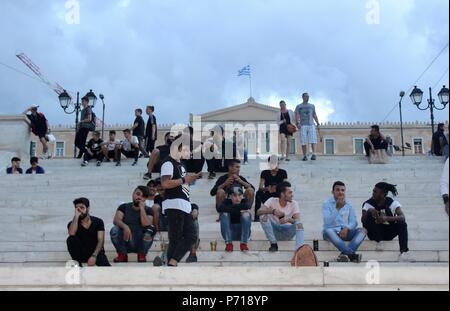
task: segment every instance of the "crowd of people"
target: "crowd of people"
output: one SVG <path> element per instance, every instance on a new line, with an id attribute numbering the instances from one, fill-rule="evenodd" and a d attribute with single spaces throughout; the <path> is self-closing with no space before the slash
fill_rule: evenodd
<path id="1" fill-rule="evenodd" d="M 148 158 L 147 169 L 143 178 L 148 181 L 147 186 L 139 186 L 132 192 L 132 202 L 119 205 L 113 219 L 113 226 L 110 232 L 110 238 L 117 253 L 114 263 L 127 263 L 129 253 L 137 253 L 137 262 L 144 263 L 157 235 L 167 230 L 169 242 L 164 254 L 153 259 L 154 265 L 177 266 L 188 253 L 187 262 L 196 262 L 199 243 L 199 206 L 190 201 L 190 186 L 203 177 L 202 170 L 206 161 L 209 180 L 216 179 L 218 173 L 222 174 L 216 181 L 209 193 L 214 200 L 226 252 L 234 252 L 233 241 L 240 241 L 240 251 L 248 252 L 253 225 L 259 223 L 267 239 L 270 252 L 278 252 L 278 242 L 295 240 L 295 251 L 305 244 L 305 232 L 299 204 L 294 198 L 294 189 L 289 181 L 288 172 L 280 168 L 280 161 L 290 161 L 290 137 L 299 130 L 302 143 L 303 161 L 318 160 L 315 154 L 319 122 L 314 105 L 309 103 L 309 94 L 303 93 L 303 102 L 296 107 L 295 112 L 287 109 L 284 101 L 280 102 L 280 112 L 278 120 L 282 148 L 280 157 L 274 154 L 268 158 L 268 169 L 261 172 L 257 189 L 240 174 L 242 159 L 245 165 L 248 161 L 245 140 L 237 128 L 232 139 L 227 138 L 222 127 L 215 127 L 205 142 L 195 141 L 192 126 L 182 132 L 165 134 L 163 145 L 155 147 L 157 135 L 157 124 L 153 105 L 146 108 L 148 119 L 146 126 L 140 109 L 135 110 L 136 118 L 131 128 L 123 130 L 124 140 L 118 141 L 115 131 L 110 131 L 108 141 L 103 141 L 93 125 L 94 116 L 87 97 L 82 98 L 81 119 L 75 141 L 83 167 L 93 159 L 97 166 L 113 161 L 120 167 L 122 156 L 133 159 L 132 166 L 136 165 L 140 157 Z M 337 262 L 361 262 L 362 256 L 356 252 L 366 238 L 378 242 L 377 248 L 382 248 L 381 241 L 389 241 L 399 237 L 399 261 L 411 261 L 408 245 L 408 226 L 401 205 L 395 198 L 398 193 L 395 185 L 381 182 L 374 186 L 371 197 L 362 204 L 362 215 L 360 228 L 353 205 L 346 198 L 346 184 L 337 180 L 331 187 L 331 197 L 324 201 L 322 209 L 323 221 L 323 239 L 333 244 L 340 253 Z M 72 259 L 80 264 L 110 266 L 104 250 L 105 228 L 104 221 L 91 215 L 90 201 L 86 198 L 79 198 L 73 201 L 75 212 L 73 219 L 68 225 L 67 247 Z M 29 117 L 32 129 L 44 146 L 48 141 L 49 125 L 44 115 L 37 112 L 37 107 L 31 107 Z M 367 156 L 377 150 L 389 150 L 389 139 L 381 134 L 379 126 L 374 125 L 364 145 Z M 433 136 L 433 152 L 437 155 L 448 155 L 448 142 L 442 134 L 442 128 L 439 124 L 439 134 Z M 442 197 L 448 214 L 448 159 L 441 183 Z M 38 165 L 38 157 L 32 157 L 27 174 L 44 174 L 44 169 Z M 19 158 L 13 158 L 7 174 L 22 174 Z M 49 156 L 48 147 L 43 147 L 45 157 Z M 312 151 L 310 159 L 307 151 L 310 144 Z M 93 137 L 86 143 L 90 131 Z M 155 180 L 153 174 L 159 174 Z"/>

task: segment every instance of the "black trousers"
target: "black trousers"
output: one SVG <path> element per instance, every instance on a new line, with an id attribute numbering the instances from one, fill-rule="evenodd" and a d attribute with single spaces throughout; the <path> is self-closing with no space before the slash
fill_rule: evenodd
<path id="1" fill-rule="evenodd" d="M 388 145 L 387 142 L 383 142 L 380 144 L 374 144 L 375 151 L 376 150 L 380 150 L 384 149 L 386 150 L 388 149 Z M 364 142 L 364 148 L 367 156 L 370 156 L 370 152 L 371 148 L 370 144 L 368 142 Z"/>
<path id="2" fill-rule="evenodd" d="M 190 251 L 192 247 L 196 242 L 197 239 L 195 231 L 194 223 L 192 215 L 179 210 L 173 209 L 169 209 L 164 213 L 166 213 L 168 222 L 168 231 L 169 245 L 167 253 L 167 257 L 169 261 L 173 259 L 180 262 L 186 254 Z"/>
<path id="3" fill-rule="evenodd" d="M 67 244 L 68 250 L 71 256 L 72 260 L 78 261 L 80 265 L 83 263 L 87 263 L 88 259 L 93 255 L 94 250 L 86 248 L 82 243 L 78 237 L 74 236 L 69 236 L 67 240 Z M 96 262 L 96 266 L 111 266 L 103 250 L 98 254 Z"/>
<path id="4" fill-rule="evenodd" d="M 269 199 L 273 197 L 278 197 L 277 193 L 270 193 L 266 191 L 257 190 L 255 197 L 255 221 L 259 221 L 259 216 L 257 216 L 257 213 L 258 211 L 265 202 Z"/>
<path id="5" fill-rule="evenodd" d="M 130 151 L 120 150 L 120 152 L 118 153 L 116 161 L 119 162 L 121 162 L 121 157 L 122 153 L 126 158 L 134 158 L 134 162 L 135 160 L 137 163 L 139 156 L 139 150 L 138 148 L 134 148 Z"/>
<path id="6" fill-rule="evenodd" d="M 85 161 L 89 162 L 90 160 L 95 159 L 98 161 L 102 162 L 104 157 L 104 156 L 103 152 L 100 151 L 95 153 L 95 151 L 92 156 L 86 151 L 84 155 L 84 161 Z"/>
<path id="7" fill-rule="evenodd" d="M 397 222 L 393 224 L 388 225 L 380 224 L 376 224 L 374 219 L 369 215 L 367 219 L 363 224 L 364 228 L 366 228 L 368 232 L 368 236 L 370 240 L 378 242 L 383 241 L 391 241 L 398 236 L 399 240 L 400 252 L 408 252 L 408 231 L 406 222 Z"/>
<path id="8" fill-rule="evenodd" d="M 85 153 L 86 147 L 86 143 L 89 132 L 89 129 L 87 128 L 80 128 L 77 132 L 75 138 L 75 145 L 79 150 L 79 154 L 81 155 Z"/>
<path id="9" fill-rule="evenodd" d="M 146 151 L 149 153 L 153 152 L 153 151 L 155 148 L 155 143 L 156 141 L 149 138 L 147 138 L 146 141 Z"/>

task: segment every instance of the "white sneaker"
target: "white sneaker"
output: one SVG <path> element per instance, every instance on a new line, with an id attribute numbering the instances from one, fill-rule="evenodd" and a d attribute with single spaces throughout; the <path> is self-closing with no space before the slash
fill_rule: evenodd
<path id="1" fill-rule="evenodd" d="M 86 167 L 88 164 L 87 160 L 86 162 L 85 160 L 81 165 L 82 167 Z"/>
<path id="2" fill-rule="evenodd" d="M 411 257 L 410 252 L 404 252 L 399 255 L 398 261 L 401 262 L 415 262 L 416 260 Z"/>

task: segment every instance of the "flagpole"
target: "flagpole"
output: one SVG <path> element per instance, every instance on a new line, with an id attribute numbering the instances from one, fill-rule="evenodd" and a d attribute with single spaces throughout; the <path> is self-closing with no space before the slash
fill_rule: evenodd
<path id="1" fill-rule="evenodd" d="M 250 91 L 250 97 L 252 97 L 252 86 L 251 73 L 249 76 Z"/>

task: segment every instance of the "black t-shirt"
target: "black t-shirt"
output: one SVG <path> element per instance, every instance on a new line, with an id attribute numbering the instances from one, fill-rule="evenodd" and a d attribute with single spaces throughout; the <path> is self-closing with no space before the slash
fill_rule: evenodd
<path id="1" fill-rule="evenodd" d="M 33 114 L 27 115 L 27 118 L 30 120 L 32 129 L 33 129 L 33 132 L 37 134 L 42 133 L 46 133 L 48 129 L 47 130 L 47 126 L 46 122 L 47 120 L 43 113 L 37 113 L 35 117 Z"/>
<path id="2" fill-rule="evenodd" d="M 91 222 L 91 226 L 87 229 L 81 225 L 81 220 L 79 220 L 78 225 L 76 236 L 81 242 L 84 247 L 89 254 L 94 252 L 98 242 L 98 232 L 105 231 L 104 223 L 102 219 L 92 216 L 90 216 Z M 68 223 L 67 228 L 69 228 L 72 223 L 72 221 Z M 101 252 L 104 252 L 104 249 L 102 248 Z"/>
<path id="3" fill-rule="evenodd" d="M 227 174 L 218 178 L 218 179 L 214 187 L 211 189 L 210 194 L 211 196 L 215 196 L 217 193 L 218 187 L 224 183 L 229 178 L 228 174 Z M 227 192 L 231 190 L 232 188 L 237 187 L 238 187 L 244 190 L 242 185 L 236 182 L 234 182 L 233 185 L 232 184 L 230 188 L 227 188 L 223 189 Z M 247 183 L 249 183 L 244 177 L 240 176 L 239 176 L 241 180 Z M 253 189 L 254 189 L 254 186 L 250 184 Z"/>
<path id="4" fill-rule="evenodd" d="M 87 143 L 87 147 L 91 152 L 96 153 L 101 152 L 101 145 L 103 142 L 102 138 L 96 141 L 93 139 L 92 139 Z"/>
<path id="5" fill-rule="evenodd" d="M 148 119 L 146 127 L 146 135 L 150 140 L 152 133 L 152 125 L 155 124 L 155 136 L 157 139 L 157 124 L 156 117 L 153 115 L 148 118 Z"/>
<path id="6" fill-rule="evenodd" d="M 286 171 L 282 169 L 278 169 L 277 174 L 273 176 L 270 170 L 264 170 L 261 174 L 260 178 L 265 180 L 265 184 L 264 182 L 265 187 L 276 185 L 277 185 L 281 183 L 286 179 L 288 178 L 287 173 Z"/>
<path id="7" fill-rule="evenodd" d="M 136 231 L 145 229 L 142 226 L 140 216 L 140 210 L 137 210 L 133 209 L 133 204 L 131 201 L 130 203 L 126 203 L 119 206 L 117 210 L 118 211 L 122 212 L 124 215 L 123 222 L 130 227 L 131 231 Z M 145 208 L 147 216 L 153 216 L 153 213 L 151 208 L 147 206 Z"/>
<path id="8" fill-rule="evenodd" d="M 138 124 L 138 125 L 133 131 L 133 136 L 142 137 L 146 136 L 145 135 L 145 123 L 143 118 L 141 117 L 143 116 L 139 116 L 135 118 L 134 124 Z"/>

